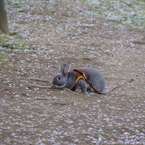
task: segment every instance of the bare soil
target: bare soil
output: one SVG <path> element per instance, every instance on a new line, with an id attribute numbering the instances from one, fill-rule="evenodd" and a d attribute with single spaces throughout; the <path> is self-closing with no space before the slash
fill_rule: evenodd
<path id="1" fill-rule="evenodd" d="M 1 124 L 0 133 L 0 140 L 1 144 L 39 144 L 43 145 L 47 144 L 61 145 L 66 144 L 70 145 L 109 144 L 141 144 L 145 144 L 145 53 L 145 45 L 131 42 L 137 40 L 142 42 L 143 36 L 143 31 L 132 27 L 110 21 L 104 17 L 93 14 L 88 10 L 92 7 L 79 1 L 71 2 L 58 1 L 57 3 L 35 3 L 21 4 L 21 7 L 16 9 L 14 4 L 8 4 L 8 14 L 11 32 L 19 32 L 20 36 L 10 36 L 11 39 L 7 41 L 14 43 L 14 41 L 26 43 L 33 48 L 22 50 L 18 48 L 11 48 L 1 47 L 0 72 L 0 103 L 1 115 L 0 120 Z M 108 89 L 110 89 L 117 85 L 121 84 L 133 78 L 133 82 L 113 91 L 107 95 L 91 94 L 85 94 L 63 90 L 49 88 L 33 87 L 27 84 L 50 86 L 53 75 L 59 72 L 59 67 L 64 62 L 70 64 L 72 68 L 90 67 L 99 70 L 105 77 Z M 41 81 L 36 79 L 48 80 L 47 82 Z"/>

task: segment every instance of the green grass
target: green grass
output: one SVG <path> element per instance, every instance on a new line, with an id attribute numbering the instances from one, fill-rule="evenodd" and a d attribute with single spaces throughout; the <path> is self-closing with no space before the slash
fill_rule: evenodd
<path id="1" fill-rule="evenodd" d="M 97 139 L 100 137 L 98 136 L 92 136 Z"/>
<path id="2" fill-rule="evenodd" d="M 0 62 L 3 60 L 3 56 L 6 54 L 0 52 Z"/>
<path id="3" fill-rule="evenodd" d="M 20 3 L 16 3 L 14 4 L 15 8 L 21 8 L 22 7 Z"/>
<path id="4" fill-rule="evenodd" d="M 20 36 L 19 32 L 14 32 L 10 33 L 10 35 L 16 36 Z"/>
<path id="5" fill-rule="evenodd" d="M 5 54 L 0 52 L 0 57 L 3 56 L 5 56 L 3 55 Z"/>
<path id="6" fill-rule="evenodd" d="M 22 74 L 19 76 L 24 77 L 28 77 L 28 75 L 26 74 Z"/>
<path id="7" fill-rule="evenodd" d="M 1 37 L 0 35 L 0 43 L 6 42 L 6 41 L 10 39 L 8 36 L 6 36 L 2 35 Z"/>
<path id="8" fill-rule="evenodd" d="M 21 47 L 21 50 L 33 50 L 33 48 L 31 47 Z"/>
<path id="9" fill-rule="evenodd" d="M 34 48 L 30 45 L 26 44 L 28 43 L 24 41 L 26 40 L 20 36 L 19 32 L 13 32 L 9 35 L 14 36 L 13 38 L 8 36 L 2 35 L 0 35 L 0 46 L 5 49 L 18 49 L 22 51 L 27 50 L 33 50 Z M 18 37 L 15 37 L 16 36 Z"/>

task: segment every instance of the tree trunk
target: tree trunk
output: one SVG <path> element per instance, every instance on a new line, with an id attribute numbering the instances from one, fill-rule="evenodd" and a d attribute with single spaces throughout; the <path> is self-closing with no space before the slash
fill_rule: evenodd
<path id="1" fill-rule="evenodd" d="M 0 0 L 0 31 L 1 29 L 3 33 L 8 34 L 9 32 L 8 23 L 7 19 L 7 15 L 5 3 L 5 0 Z"/>

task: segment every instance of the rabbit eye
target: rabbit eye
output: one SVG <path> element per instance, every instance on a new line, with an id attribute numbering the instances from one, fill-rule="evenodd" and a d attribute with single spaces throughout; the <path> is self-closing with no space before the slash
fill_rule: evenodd
<path id="1" fill-rule="evenodd" d="M 57 77 L 57 80 L 60 80 L 60 77 Z"/>

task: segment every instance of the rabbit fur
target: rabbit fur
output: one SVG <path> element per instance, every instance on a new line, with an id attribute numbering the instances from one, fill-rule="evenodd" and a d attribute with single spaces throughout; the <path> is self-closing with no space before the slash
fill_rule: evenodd
<path id="1" fill-rule="evenodd" d="M 92 91 L 92 90 L 88 84 L 84 80 L 80 79 L 76 84 L 75 86 L 75 78 L 76 72 L 72 71 L 69 71 L 69 65 L 65 63 L 64 62 L 61 66 L 60 73 L 59 73 L 55 75 L 54 76 L 53 80 L 52 81 L 52 85 L 57 88 L 64 88 L 64 87 L 69 89 L 73 91 L 75 91 L 77 87 L 78 88 L 82 91 L 80 92 L 86 93 L 88 91 Z M 106 86 L 105 80 L 101 73 L 98 71 L 94 69 L 90 68 L 82 68 L 87 72 L 88 76 L 88 80 L 93 86 L 97 91 L 101 92 L 105 92 L 107 91 Z"/>

